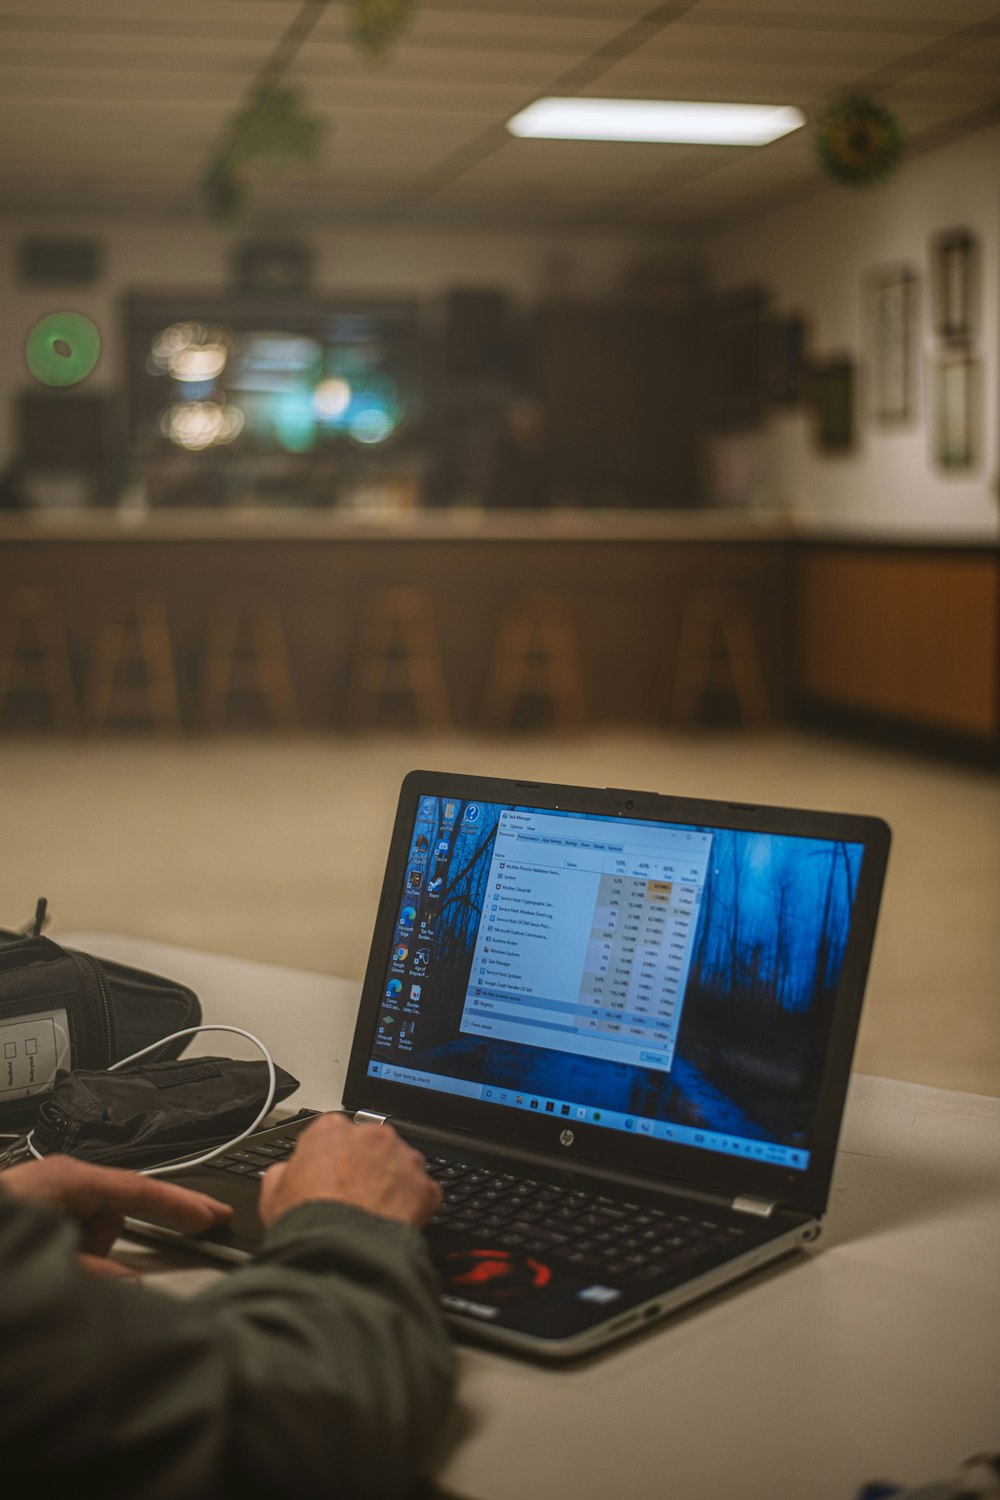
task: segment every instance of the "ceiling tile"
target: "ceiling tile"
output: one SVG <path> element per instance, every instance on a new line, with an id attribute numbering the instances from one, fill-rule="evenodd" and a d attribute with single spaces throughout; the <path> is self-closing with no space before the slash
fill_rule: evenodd
<path id="1" fill-rule="evenodd" d="M 399 215 L 422 224 L 629 224 L 640 234 L 671 222 L 718 222 L 820 186 L 808 128 L 754 153 L 721 148 L 514 140 L 503 128 L 509 116 L 542 92 L 799 103 L 812 114 L 839 89 L 860 83 L 888 100 L 915 141 L 971 123 L 1000 95 L 1000 2 L 991 0 L 843 0 L 728 0 L 682 0 L 655 10 L 648 0 L 419 0 L 415 19 L 380 62 L 363 55 L 349 37 L 347 4 L 332 0 L 283 77 L 327 128 L 317 163 L 264 182 L 257 195 L 260 212 L 282 223 Z M 302 0 L 52 0 L 0 0 L 0 189 L 8 201 L 103 206 L 146 213 L 195 209 L 200 176 L 302 5 Z"/>

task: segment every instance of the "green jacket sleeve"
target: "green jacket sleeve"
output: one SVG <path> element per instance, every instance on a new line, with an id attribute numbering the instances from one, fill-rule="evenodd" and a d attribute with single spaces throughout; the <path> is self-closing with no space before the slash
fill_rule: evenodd
<path id="1" fill-rule="evenodd" d="M 105 1283 L 82 1273 L 74 1259 L 75 1231 L 58 1216 L 0 1193 L 0 1439 L 5 1479 L 31 1485 L 32 1493 L 54 1493 L 59 1482 L 115 1500 L 217 1500 L 221 1497 L 393 1497 L 405 1493 L 440 1433 L 453 1393 L 454 1363 L 422 1238 L 408 1226 L 344 1205 L 311 1202 L 290 1212 L 271 1228 L 260 1256 L 188 1301 L 175 1301 L 140 1286 Z"/>

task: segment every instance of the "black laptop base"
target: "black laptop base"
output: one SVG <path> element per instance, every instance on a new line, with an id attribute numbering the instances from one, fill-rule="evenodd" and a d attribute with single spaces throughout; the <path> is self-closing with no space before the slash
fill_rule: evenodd
<path id="1" fill-rule="evenodd" d="M 431 1256 L 442 1282 L 442 1307 L 451 1325 L 465 1337 L 501 1345 L 509 1351 L 548 1362 L 577 1359 L 700 1298 L 815 1238 L 819 1228 L 785 1213 L 761 1220 L 704 1199 L 657 1192 L 516 1153 L 488 1151 L 402 1127 L 399 1132 L 425 1155 L 429 1170 L 445 1191 L 445 1204 L 425 1232 Z M 259 1249 L 264 1232 L 256 1208 L 262 1172 L 289 1155 L 311 1115 L 254 1134 L 231 1152 L 173 1177 L 173 1181 L 232 1203 L 235 1212 L 229 1224 L 197 1236 L 184 1235 L 164 1224 L 129 1221 L 129 1230 L 143 1238 L 171 1241 L 211 1260 L 242 1264 Z"/>

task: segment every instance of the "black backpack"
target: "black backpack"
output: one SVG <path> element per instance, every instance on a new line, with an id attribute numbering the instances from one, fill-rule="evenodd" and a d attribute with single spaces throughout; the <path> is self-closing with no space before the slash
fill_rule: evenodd
<path id="1" fill-rule="evenodd" d="M 162 1038 L 202 1022 L 202 1007 L 195 992 L 176 981 L 66 948 L 41 935 L 46 906 L 40 900 L 32 929 L 25 934 L 0 929 L 0 1133 L 21 1133 L 31 1129 L 43 1102 L 50 1096 L 57 1070 L 104 1069 Z M 168 1043 L 149 1056 L 150 1063 L 179 1058 L 189 1039 L 185 1037 Z"/>

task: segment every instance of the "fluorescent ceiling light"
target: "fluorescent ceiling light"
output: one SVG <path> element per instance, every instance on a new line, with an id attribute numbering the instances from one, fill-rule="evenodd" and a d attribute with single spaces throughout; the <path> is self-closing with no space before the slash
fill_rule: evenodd
<path id="1" fill-rule="evenodd" d="M 623 99 L 544 97 L 536 101 L 507 122 L 507 129 L 518 137 L 645 142 L 744 145 L 763 145 L 802 126 L 806 120 L 801 110 L 788 106 Z"/>

